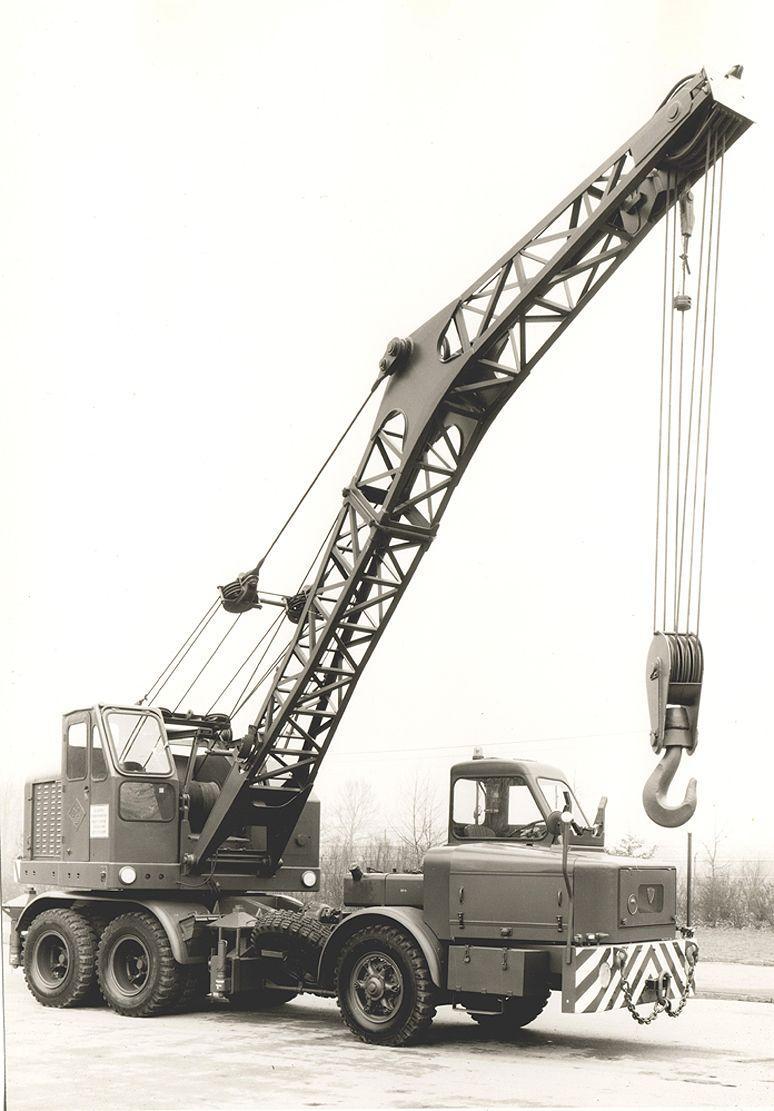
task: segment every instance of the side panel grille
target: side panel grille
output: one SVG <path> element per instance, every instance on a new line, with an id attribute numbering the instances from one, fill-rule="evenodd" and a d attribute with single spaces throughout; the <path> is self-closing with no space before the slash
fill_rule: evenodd
<path id="1" fill-rule="evenodd" d="M 32 859 L 59 858 L 60 852 L 62 829 L 62 801 L 61 782 L 57 780 L 36 781 L 32 785 L 32 811 L 31 830 L 32 838 L 31 853 Z"/>

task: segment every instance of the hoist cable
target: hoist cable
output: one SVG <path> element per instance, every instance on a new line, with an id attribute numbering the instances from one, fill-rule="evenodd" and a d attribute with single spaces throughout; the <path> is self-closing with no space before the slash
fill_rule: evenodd
<path id="1" fill-rule="evenodd" d="M 143 705 L 150 697 L 159 683 L 158 690 L 155 691 L 154 698 L 160 693 L 201 636 L 220 608 L 220 599 L 218 598 L 211 605 L 163 670 L 157 677 L 143 697 L 139 700 L 138 705 Z"/>
<path id="2" fill-rule="evenodd" d="M 710 188 L 708 175 L 705 184 L 705 190 L 710 190 L 710 205 L 704 298 L 700 363 L 701 370 L 699 394 L 699 428 L 696 440 L 695 461 L 695 483 L 693 493 L 692 525 L 688 595 L 689 622 L 691 604 L 693 597 L 693 578 L 695 562 L 696 530 L 696 517 L 700 468 L 699 464 L 704 407 L 704 394 L 706 374 L 707 329 L 710 311 L 710 286 L 712 271 L 714 234 L 715 228 L 715 190 L 717 174 L 716 160 L 717 154 L 717 136 L 715 135 L 713 150 L 712 181 Z M 717 257 L 714 264 L 717 268 Z"/>
<path id="3" fill-rule="evenodd" d="M 670 314 L 670 329 L 668 371 L 667 379 L 668 387 L 666 471 L 664 521 L 664 580 L 663 603 L 663 628 L 666 629 L 667 621 L 667 606 L 669 567 L 670 496 L 671 476 L 673 377 L 674 327 L 674 310 Z M 677 215 L 673 212 L 671 255 L 671 284 L 670 303 L 674 305 L 675 285 L 676 236 Z M 672 197 L 672 206 L 676 205 L 676 185 Z"/>
<path id="4" fill-rule="evenodd" d="M 373 384 L 366 397 L 321 465 L 264 553 L 255 566 L 254 571 L 256 574 L 287 528 L 351 430 L 367 406 L 371 398 L 384 376 L 380 375 Z"/>
<path id="5" fill-rule="evenodd" d="M 696 395 L 696 372 L 699 324 L 702 313 L 702 282 L 704 259 L 707 195 L 706 183 L 709 170 L 710 144 L 708 137 L 706 148 L 701 222 L 699 259 L 696 283 L 697 297 L 691 368 L 690 403 L 688 424 L 685 477 L 683 489 L 683 513 L 681 525 L 677 604 L 678 626 L 680 618 L 684 565 L 685 528 L 687 513 L 690 466 L 690 455 L 694 425 L 694 403 Z M 691 521 L 691 563 L 688 570 L 689 584 L 691 580 L 696 500 L 696 467 L 694 467 L 693 507 Z M 701 428 L 701 403 L 703 379 L 703 365 L 700 364 L 699 409 L 697 421 L 697 459 Z M 690 589 L 689 587 L 686 615 L 686 633 L 690 624 Z M 706 298 L 704 304 L 706 313 Z"/>
<path id="6" fill-rule="evenodd" d="M 178 701 L 174 708 L 175 713 L 179 709 L 180 705 L 190 692 L 231 633 L 240 619 L 245 614 L 239 613 L 230 625 L 210 655 Z"/>
<path id="7" fill-rule="evenodd" d="M 685 311 L 680 311 L 680 320 L 679 365 L 678 378 L 677 455 L 675 490 L 675 527 L 674 536 L 675 540 L 674 593 L 674 628 L 677 632 L 679 625 L 679 600 L 680 596 L 678 566 L 679 543 L 678 538 L 681 526 L 681 510 L 680 479 L 682 459 L 684 368 L 685 334 Z M 685 263 L 683 260 L 681 288 L 681 293 L 685 295 L 686 269 Z M 682 520 L 684 520 L 684 504 L 682 508 L 683 513 Z"/>
<path id="8" fill-rule="evenodd" d="M 656 514 L 654 574 L 653 620 L 654 633 L 657 631 L 657 612 L 659 589 L 661 500 L 661 486 L 663 443 L 664 397 L 666 338 L 668 258 L 670 208 L 669 203 L 669 189 L 667 189 L 667 204 L 665 218 L 664 260 L 660 370 L 659 435 L 658 440 Z"/>
<path id="9" fill-rule="evenodd" d="M 724 170 L 725 136 L 721 140 L 719 192 L 715 258 L 715 268 L 713 294 L 713 306 L 708 384 L 707 425 L 705 440 L 704 478 L 701 519 L 697 595 L 697 609 L 696 630 L 698 636 L 700 619 L 706 509 L 710 423 L 714 373 L 715 337 L 719 263 L 722 202 Z"/>

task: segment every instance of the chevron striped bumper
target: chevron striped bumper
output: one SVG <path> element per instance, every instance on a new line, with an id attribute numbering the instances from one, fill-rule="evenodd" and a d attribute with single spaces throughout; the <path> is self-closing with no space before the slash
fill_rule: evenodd
<path id="1" fill-rule="evenodd" d="M 665 997 L 677 1002 L 684 992 L 695 945 L 691 940 L 679 940 L 646 942 L 621 945 L 578 947 L 573 948 L 572 963 L 563 965 L 563 1012 L 588 1013 L 614 1009 L 625 1005 L 623 981 L 628 982 L 634 1004 L 656 1002 L 656 982 L 661 980 Z"/>

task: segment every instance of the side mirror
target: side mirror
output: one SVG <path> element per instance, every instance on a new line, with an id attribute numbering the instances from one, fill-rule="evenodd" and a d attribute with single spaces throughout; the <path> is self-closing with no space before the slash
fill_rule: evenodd
<path id="1" fill-rule="evenodd" d="M 608 800 L 606 796 L 602 796 L 600 800 L 594 822 L 594 827 L 593 827 L 595 835 L 598 835 L 604 831 L 605 817 L 605 813 Z"/>
<path id="2" fill-rule="evenodd" d="M 550 812 L 546 822 L 548 832 L 555 838 L 563 836 L 565 827 L 569 825 L 573 819 L 572 814 L 568 811 L 557 811 Z"/>

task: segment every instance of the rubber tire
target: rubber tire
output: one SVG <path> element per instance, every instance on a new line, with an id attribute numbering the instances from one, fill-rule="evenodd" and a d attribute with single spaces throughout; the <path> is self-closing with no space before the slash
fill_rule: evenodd
<path id="1" fill-rule="evenodd" d="M 151 1017 L 172 1011 L 184 998 L 188 967 L 176 963 L 166 933 L 157 919 L 150 913 L 141 911 L 127 913 L 112 920 L 105 929 L 100 940 L 98 955 L 98 975 L 100 990 L 105 1001 L 112 1010 L 127 1017 Z M 121 941 L 132 937 L 139 938 L 148 953 L 150 967 L 148 979 L 141 991 L 134 995 L 122 991 L 110 971 L 111 953 Z"/>
<path id="2" fill-rule="evenodd" d="M 415 940 L 398 928 L 390 925 L 370 925 L 358 931 L 345 941 L 338 957 L 336 969 L 337 1000 L 342 1020 L 354 1035 L 364 1042 L 381 1046 L 397 1047 L 415 1044 L 425 1037 L 435 1015 L 434 990 L 427 961 Z M 357 959 L 369 952 L 382 952 L 389 956 L 402 973 L 404 997 L 395 1016 L 386 1022 L 369 1026 L 365 1025 L 361 1016 L 351 1007 L 348 990 L 350 978 Z"/>
<path id="3" fill-rule="evenodd" d="M 93 1000 L 97 977 L 97 935 L 92 925 L 78 912 L 65 908 L 52 908 L 42 912 L 33 919 L 24 942 L 23 958 L 24 976 L 31 994 L 43 1006 L 59 1008 L 73 1007 Z M 44 936 L 54 930 L 61 936 L 70 952 L 70 965 L 64 980 L 55 988 L 46 985 L 35 970 L 34 961 L 38 947 Z"/>
<path id="4" fill-rule="evenodd" d="M 252 931 L 251 938 L 254 949 L 264 948 L 286 952 L 288 973 L 297 980 L 312 985 L 316 983 L 320 955 L 331 930 L 330 926 L 322 923 L 316 918 L 293 911 L 280 910 L 267 912 L 258 918 Z"/>
<path id="5" fill-rule="evenodd" d="M 536 1019 L 542 1012 L 547 1004 L 551 992 L 547 990 L 544 994 L 537 996 L 514 997 L 504 1000 L 504 1009 L 502 1013 L 494 1015 L 469 1012 L 471 1017 L 484 1028 L 496 1036 L 506 1037 L 519 1029 L 524 1027 Z"/>

